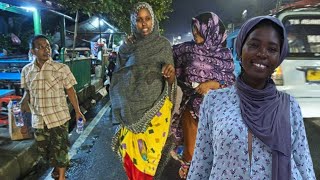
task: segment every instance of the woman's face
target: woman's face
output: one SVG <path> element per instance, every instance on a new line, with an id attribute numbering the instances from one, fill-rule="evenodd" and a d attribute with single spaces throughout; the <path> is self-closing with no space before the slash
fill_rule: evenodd
<path id="1" fill-rule="evenodd" d="M 152 17 L 150 13 L 146 8 L 141 8 L 143 9 L 140 9 L 137 15 L 136 22 L 136 27 L 139 33 L 145 36 L 149 35 L 152 31 Z"/>
<path id="2" fill-rule="evenodd" d="M 205 40 L 201 35 L 199 31 L 196 26 L 193 26 L 192 31 L 195 43 L 197 44 L 201 44 L 204 43 Z"/>
<path id="3" fill-rule="evenodd" d="M 242 48 L 242 64 L 244 71 L 244 78 L 253 81 L 257 83 L 264 83 L 266 79 L 270 77 L 273 72 L 278 65 L 280 56 L 280 46 L 281 48 L 280 40 L 280 36 L 274 28 L 270 26 L 263 26 L 256 29 L 249 34 Z"/>

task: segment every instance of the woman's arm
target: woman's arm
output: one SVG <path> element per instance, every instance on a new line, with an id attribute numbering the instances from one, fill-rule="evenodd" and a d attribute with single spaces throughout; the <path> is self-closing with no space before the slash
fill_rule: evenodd
<path id="1" fill-rule="evenodd" d="M 294 100 L 295 101 L 291 101 L 291 111 L 293 120 L 291 120 L 292 132 L 293 136 L 294 136 L 292 144 L 292 153 L 295 164 L 299 172 L 303 179 L 314 180 L 316 179 L 313 167 L 313 165 L 310 153 L 304 124 L 303 119 L 300 108 L 297 102 Z"/>
<path id="2" fill-rule="evenodd" d="M 213 154 L 212 141 L 212 133 L 211 135 L 212 130 L 211 128 L 212 126 L 208 120 L 210 119 L 208 118 L 213 116 L 210 112 L 208 108 L 210 107 L 209 104 L 210 95 L 209 95 L 205 97 L 200 109 L 200 114 L 198 128 L 197 136 L 196 141 L 195 148 L 192 160 L 190 170 L 189 168 L 188 179 L 190 180 L 209 179 L 212 166 Z"/>
<path id="3" fill-rule="evenodd" d="M 220 88 L 220 83 L 216 81 L 212 80 L 210 80 L 205 82 L 198 84 L 200 85 L 195 88 L 196 92 L 202 95 L 203 95 L 207 94 L 209 90 L 215 90 Z"/>

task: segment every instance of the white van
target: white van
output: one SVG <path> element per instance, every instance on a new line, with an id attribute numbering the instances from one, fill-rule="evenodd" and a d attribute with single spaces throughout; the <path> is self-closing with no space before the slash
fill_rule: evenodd
<path id="1" fill-rule="evenodd" d="M 287 92 L 296 98 L 300 105 L 303 117 L 306 118 L 320 117 L 320 5 L 314 5 L 316 6 L 294 7 L 288 8 L 281 11 L 276 15 L 284 24 L 288 33 L 289 47 L 290 52 L 285 60 L 272 76 L 275 81 L 279 90 Z"/>

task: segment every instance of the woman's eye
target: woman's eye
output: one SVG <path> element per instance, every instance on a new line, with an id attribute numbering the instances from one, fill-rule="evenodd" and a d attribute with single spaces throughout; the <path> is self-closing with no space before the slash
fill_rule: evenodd
<path id="1" fill-rule="evenodd" d="M 277 48 L 269 48 L 268 51 L 272 53 L 278 52 Z"/>
<path id="2" fill-rule="evenodd" d="M 258 46 L 258 44 L 254 43 L 250 43 L 249 42 L 248 47 L 253 48 L 257 48 Z"/>

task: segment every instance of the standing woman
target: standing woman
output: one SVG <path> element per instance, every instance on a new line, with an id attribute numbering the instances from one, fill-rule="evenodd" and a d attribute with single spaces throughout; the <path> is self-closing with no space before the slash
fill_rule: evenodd
<path id="1" fill-rule="evenodd" d="M 231 51 L 227 48 L 225 46 L 226 33 L 224 25 L 217 15 L 211 12 L 205 12 L 192 19 L 192 32 L 194 37 L 194 41 L 188 42 L 173 46 L 173 50 L 176 73 L 178 84 L 181 88 L 183 92 L 183 95 L 179 112 L 174 117 L 172 130 L 178 140 L 177 145 L 182 144 L 182 138 L 184 149 L 183 154 L 180 160 L 182 163 L 179 173 L 181 177 L 185 177 L 188 166 L 192 158 L 196 138 L 199 113 L 199 108 L 204 96 L 208 91 L 217 89 L 232 85 L 235 79 L 233 74 L 234 66 Z"/>
<path id="2" fill-rule="evenodd" d="M 159 34 L 159 30 L 158 23 L 152 8 L 149 4 L 142 2 L 136 4 L 131 14 L 131 28 L 133 36 L 128 38 L 127 42 L 120 47 L 119 52 L 118 61 L 112 78 L 110 90 L 113 116 L 114 120 L 120 124 L 120 126 L 113 139 L 113 149 L 120 155 L 126 172 L 129 179 L 157 179 L 161 172 L 163 167 L 170 157 L 169 153 L 173 146 L 168 137 L 171 120 L 172 101 L 171 96 L 175 91 L 175 70 L 173 64 L 172 52 L 170 42 Z"/>
<path id="3" fill-rule="evenodd" d="M 300 108 L 296 100 L 291 96 L 283 92 L 278 91 L 273 81 L 270 77 L 276 68 L 282 63 L 288 52 L 288 42 L 283 24 L 276 17 L 266 16 L 260 16 L 248 20 L 241 28 L 236 41 L 236 49 L 242 64 L 242 71 L 234 86 L 211 92 L 206 96 L 200 110 L 200 118 L 195 150 L 188 176 L 189 180 L 208 179 L 261 179 L 284 180 L 294 179 L 315 180 L 315 176 Z"/>

